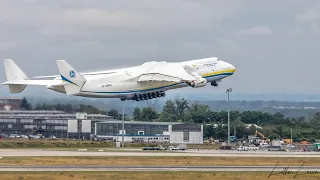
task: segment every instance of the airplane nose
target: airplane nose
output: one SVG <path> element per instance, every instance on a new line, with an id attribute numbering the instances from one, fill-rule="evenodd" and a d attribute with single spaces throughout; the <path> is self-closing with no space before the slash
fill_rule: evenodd
<path id="1" fill-rule="evenodd" d="M 227 63 L 227 65 L 233 74 L 236 70 L 235 66 L 231 65 L 233 64 Z"/>
<path id="2" fill-rule="evenodd" d="M 236 69 L 235 66 L 234 66 L 230 64 L 231 68 L 233 73 L 235 73 Z"/>

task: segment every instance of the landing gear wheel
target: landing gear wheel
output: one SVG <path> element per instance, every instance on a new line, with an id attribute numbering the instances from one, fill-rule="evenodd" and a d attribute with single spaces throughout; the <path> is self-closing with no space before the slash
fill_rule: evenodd
<path id="1" fill-rule="evenodd" d="M 210 83 L 212 84 L 210 85 L 217 87 L 218 85 L 219 84 L 215 81 L 214 81 Z"/>

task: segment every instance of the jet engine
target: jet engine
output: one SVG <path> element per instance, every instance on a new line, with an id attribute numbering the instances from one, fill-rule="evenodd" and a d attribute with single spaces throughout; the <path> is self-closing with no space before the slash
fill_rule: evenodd
<path id="1" fill-rule="evenodd" d="M 199 78 L 196 80 L 189 83 L 190 86 L 194 88 L 196 88 L 203 87 L 207 85 L 207 80 L 206 79 L 201 77 L 202 78 Z"/>

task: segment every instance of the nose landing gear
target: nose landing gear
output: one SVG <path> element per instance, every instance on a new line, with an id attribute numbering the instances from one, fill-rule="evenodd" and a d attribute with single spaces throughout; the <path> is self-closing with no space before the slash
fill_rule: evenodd
<path id="1" fill-rule="evenodd" d="M 210 85 L 217 87 L 218 85 L 219 84 L 215 81 L 214 81 L 210 83 L 212 84 Z"/>

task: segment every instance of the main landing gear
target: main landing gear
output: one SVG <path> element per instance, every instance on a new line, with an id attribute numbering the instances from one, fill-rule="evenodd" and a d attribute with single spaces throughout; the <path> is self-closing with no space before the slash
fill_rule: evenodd
<path id="1" fill-rule="evenodd" d="M 161 91 L 157 92 L 155 92 L 140 94 L 136 94 L 131 98 L 129 99 L 132 100 L 139 101 L 152 99 L 161 97 L 165 97 L 166 93 L 165 95 L 165 92 Z"/>

